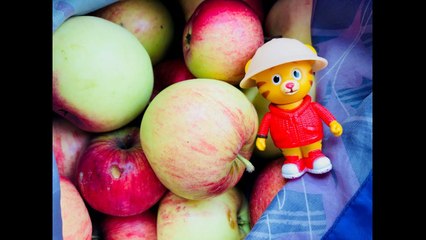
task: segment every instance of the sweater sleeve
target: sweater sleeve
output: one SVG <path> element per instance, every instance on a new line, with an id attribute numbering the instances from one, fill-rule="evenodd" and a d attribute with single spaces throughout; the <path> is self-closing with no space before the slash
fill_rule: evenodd
<path id="1" fill-rule="evenodd" d="M 322 120 L 329 126 L 332 121 L 336 120 L 334 116 L 323 106 L 316 102 L 313 102 L 312 104 L 314 109 Z"/>
<path id="2" fill-rule="evenodd" d="M 267 138 L 270 126 L 271 114 L 270 112 L 267 112 L 262 119 L 259 127 L 258 136 L 259 137 Z"/>

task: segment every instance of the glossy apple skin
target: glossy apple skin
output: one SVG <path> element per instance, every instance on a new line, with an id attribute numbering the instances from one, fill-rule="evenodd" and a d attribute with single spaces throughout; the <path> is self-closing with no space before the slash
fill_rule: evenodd
<path id="1" fill-rule="evenodd" d="M 82 153 L 89 143 L 91 138 L 91 134 L 83 131 L 66 120 L 59 117 L 57 117 L 52 120 L 52 146 L 54 155 L 57 163 L 59 175 L 63 176 L 67 178 L 72 182 L 76 184 L 75 177 L 79 158 Z"/>
<path id="2" fill-rule="evenodd" d="M 61 176 L 60 179 L 61 198 L 60 199 L 62 222 L 62 230 L 63 240 L 91 240 L 92 234 L 92 223 L 87 209 L 82 198 L 74 185 L 66 178 Z"/>
<path id="3" fill-rule="evenodd" d="M 165 56 L 172 41 L 174 32 L 174 27 L 173 20 L 168 10 L 160 0 L 127 0 L 125 1 L 120 1 L 110 5 L 97 12 L 97 16 L 106 19 L 122 26 L 131 32 L 142 44 L 147 51 L 151 59 L 152 64 L 154 65 L 160 61 Z"/>
<path id="4" fill-rule="evenodd" d="M 158 211 L 157 222 L 157 226 L 158 240 L 176 240 L 180 239 L 191 240 L 196 240 L 200 239 L 207 240 L 225 239 L 230 240 L 239 240 L 244 238 L 249 232 L 248 205 L 244 203 L 246 200 L 242 193 L 235 188 L 232 188 L 227 191 L 217 196 L 211 198 L 200 200 L 189 200 L 178 196 L 169 191 L 160 202 Z"/>
<path id="5" fill-rule="evenodd" d="M 139 214 L 150 208 L 157 203 L 166 190 L 158 179 L 150 166 L 140 145 L 139 128 L 135 127 L 127 127 L 122 129 L 100 135 L 93 139 L 88 147 L 83 154 L 80 160 L 77 172 L 78 186 L 83 197 L 91 207 L 100 212 L 115 216 L 129 216 Z"/>
<path id="6" fill-rule="evenodd" d="M 202 199 L 217 195 L 234 186 L 240 179 L 245 169 L 245 164 L 236 158 L 240 155 L 249 160 L 253 150 L 258 124 L 257 114 L 254 108 L 241 91 L 229 84 L 224 82 L 210 79 L 192 79 L 173 84 L 162 91 L 154 98 L 144 114 L 141 125 L 141 135 L 142 146 L 150 164 L 161 182 L 172 192 L 182 197 L 190 199 Z"/>
<path id="7" fill-rule="evenodd" d="M 103 235 L 105 240 L 121 240 L 125 239 L 138 240 L 157 240 L 157 215 L 149 210 L 148 210 L 140 214 L 132 216 L 124 217 L 107 216 L 102 223 L 102 229 Z"/>
<path id="8" fill-rule="evenodd" d="M 252 228 L 256 223 L 276 195 L 282 188 L 286 182 L 281 173 L 281 169 L 284 161 L 285 160 L 281 157 L 270 162 L 263 168 L 257 177 L 254 183 L 250 196 L 249 204 L 250 214 L 250 222 Z"/>
<path id="9" fill-rule="evenodd" d="M 263 44 L 263 32 L 260 20 L 254 12 L 246 3 L 235 0 L 205 0 L 196 9 L 194 13 L 185 25 L 182 41 L 183 52 L 186 65 L 193 75 L 199 78 L 210 78 L 225 81 L 236 86 L 244 76 L 244 69 L 247 62 L 254 54 L 258 47 Z"/>

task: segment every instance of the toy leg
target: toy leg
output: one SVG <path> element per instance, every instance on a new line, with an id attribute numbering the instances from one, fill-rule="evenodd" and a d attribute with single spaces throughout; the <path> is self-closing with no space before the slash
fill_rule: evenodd
<path id="1" fill-rule="evenodd" d="M 326 173 L 332 169 L 332 165 L 329 158 L 324 155 L 321 150 L 322 150 L 322 142 L 321 140 L 316 142 L 302 147 L 301 150 L 303 155 L 306 168 L 307 171 L 311 173 L 318 174 Z"/>
<path id="2" fill-rule="evenodd" d="M 282 170 L 282 176 L 287 179 L 292 179 L 297 178 L 303 175 L 306 171 L 304 160 L 302 157 L 302 153 L 301 148 L 287 148 L 285 149 L 281 149 L 282 152 L 285 158 L 284 165 L 283 163 Z"/>

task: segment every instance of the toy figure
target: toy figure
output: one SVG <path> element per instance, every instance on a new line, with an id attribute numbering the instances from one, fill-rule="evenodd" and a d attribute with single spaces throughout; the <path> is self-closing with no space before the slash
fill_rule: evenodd
<path id="1" fill-rule="evenodd" d="M 270 102 L 269 108 L 270 112 L 266 113 L 260 124 L 255 146 L 261 151 L 265 151 L 265 143 L 269 130 L 275 146 L 281 149 L 285 159 L 282 169 L 283 178 L 292 179 L 302 176 L 306 171 L 315 174 L 325 173 L 333 169 L 329 158 L 322 153 L 322 141 L 323 135 L 322 120 L 326 123 L 333 135 L 337 137 L 341 135 L 343 131 L 342 127 L 328 110 L 318 103 L 312 101 L 308 94 L 314 79 L 314 73 L 326 67 L 328 63 L 326 59 L 319 57 L 313 47 L 294 39 L 286 38 L 276 38 L 266 43 L 258 49 L 252 59 L 248 61 L 245 68 L 246 74 L 240 84 L 241 88 L 247 88 L 257 86 L 260 94 Z"/>

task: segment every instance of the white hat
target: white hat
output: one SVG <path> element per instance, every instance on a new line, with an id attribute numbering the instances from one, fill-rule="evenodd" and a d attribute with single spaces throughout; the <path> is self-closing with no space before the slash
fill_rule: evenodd
<path id="1" fill-rule="evenodd" d="M 326 59 L 318 56 L 307 46 L 301 42 L 295 39 L 285 38 L 274 38 L 257 49 L 253 57 L 245 75 L 240 84 L 241 88 L 255 87 L 255 81 L 251 79 L 251 77 L 263 71 L 272 67 L 291 62 L 303 60 L 313 60 L 315 61 L 312 67 L 313 72 L 319 71 L 327 66 L 328 62 Z"/>

